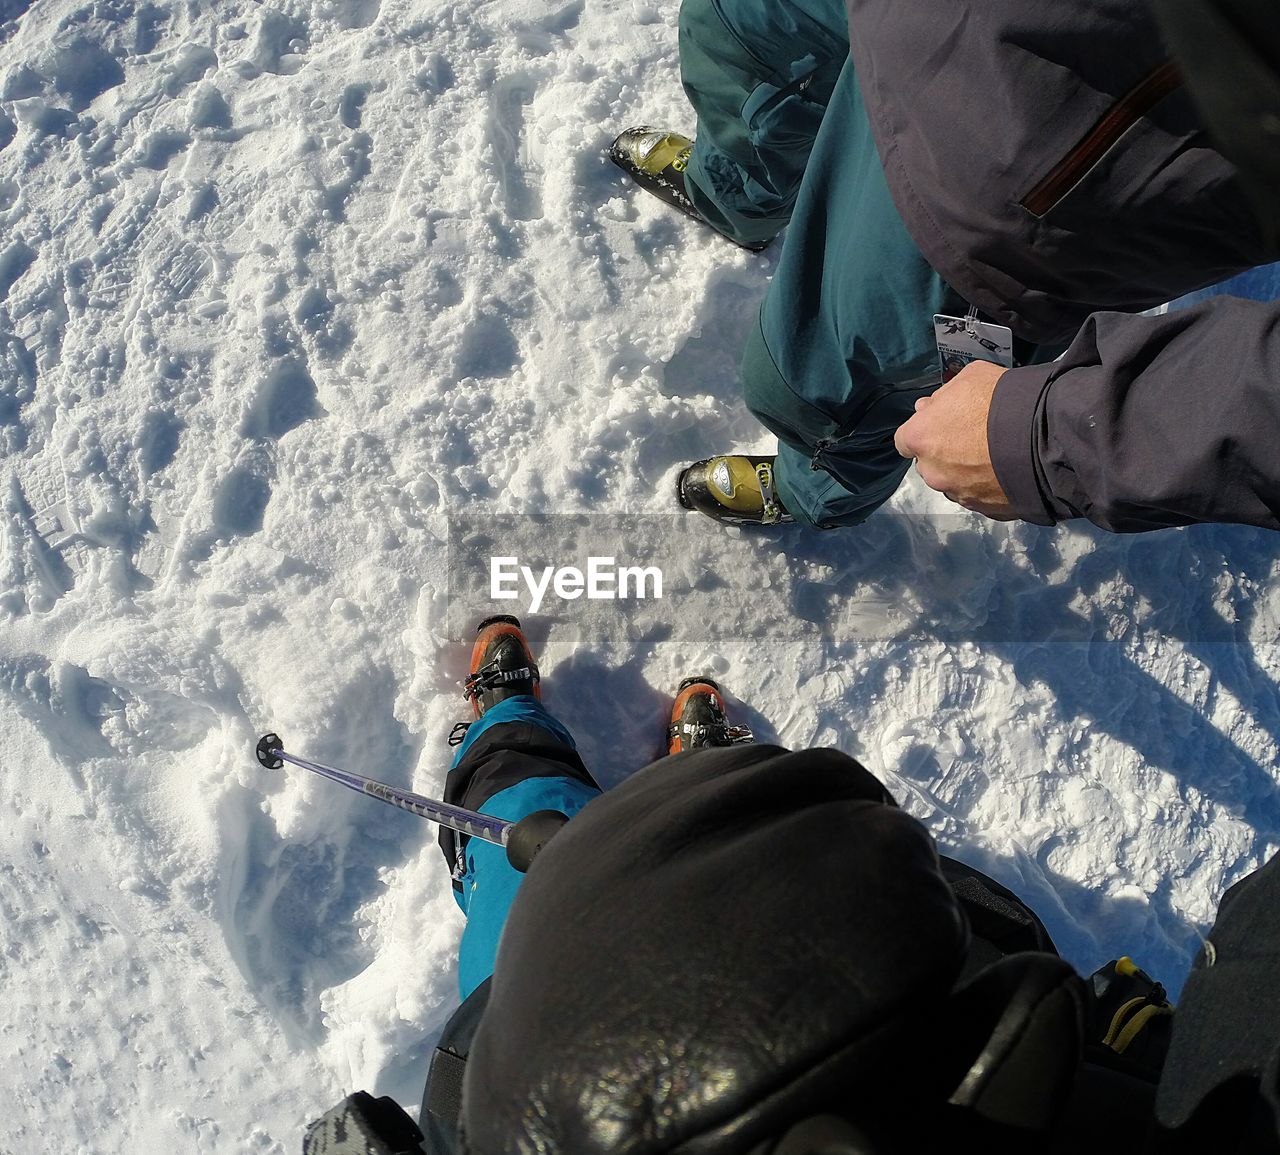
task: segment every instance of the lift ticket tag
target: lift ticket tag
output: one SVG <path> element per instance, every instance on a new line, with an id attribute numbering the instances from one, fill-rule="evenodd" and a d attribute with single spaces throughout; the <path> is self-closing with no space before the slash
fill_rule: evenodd
<path id="1" fill-rule="evenodd" d="M 933 317 L 943 384 L 954 377 L 971 362 L 981 360 L 1009 368 L 1013 366 L 1011 330 L 1007 327 L 979 321 L 974 310 L 963 318 L 938 314 Z"/>

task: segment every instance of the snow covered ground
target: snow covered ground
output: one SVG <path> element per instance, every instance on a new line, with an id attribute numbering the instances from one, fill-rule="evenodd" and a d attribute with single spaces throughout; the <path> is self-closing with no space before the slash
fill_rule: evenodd
<path id="1" fill-rule="evenodd" d="M 460 924 L 430 825 L 314 779 L 261 771 L 250 753 L 259 733 L 275 728 L 295 751 L 435 793 L 447 767 L 474 575 L 446 543 L 475 533 L 581 565 L 577 547 L 528 513 L 592 514 L 588 529 L 632 564 L 657 540 L 673 568 L 662 604 L 550 603 L 526 621 L 544 662 L 546 699 L 578 736 L 588 761 L 611 783 L 648 761 L 673 683 L 686 672 L 717 672 L 759 734 L 795 746 L 833 743 L 861 756 L 949 848 L 1024 893 L 1080 967 L 1129 952 L 1176 989 L 1221 891 L 1280 844 L 1278 784 L 1280 535 L 1213 526 L 1121 539 L 1084 529 L 1003 528 L 958 515 L 914 480 L 861 531 L 744 538 L 668 516 L 674 467 L 713 450 L 770 446 L 736 396 L 736 352 L 773 267 L 631 193 L 600 153 L 615 131 L 638 122 L 688 124 L 676 70 L 676 0 L 266 0 L 0 0 L 0 940 L 0 1062 L 11 1096 L 0 1120 L 0 1152 L 294 1152 L 303 1122 L 358 1086 L 417 1104 L 431 1044 L 456 1001 L 453 967 Z"/>

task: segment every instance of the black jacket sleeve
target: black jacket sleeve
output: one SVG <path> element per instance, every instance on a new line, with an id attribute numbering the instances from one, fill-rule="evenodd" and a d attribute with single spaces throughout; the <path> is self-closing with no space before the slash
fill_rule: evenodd
<path id="1" fill-rule="evenodd" d="M 988 420 L 988 437 L 994 469 L 1018 517 L 1041 525 L 1081 516 L 1108 530 L 1134 532 L 1199 522 L 1239 522 L 1280 529 L 1280 305 L 1220 296 L 1187 310 L 1156 317 L 1111 313 L 1092 314 L 1058 362 L 1012 369 L 999 379 Z"/>

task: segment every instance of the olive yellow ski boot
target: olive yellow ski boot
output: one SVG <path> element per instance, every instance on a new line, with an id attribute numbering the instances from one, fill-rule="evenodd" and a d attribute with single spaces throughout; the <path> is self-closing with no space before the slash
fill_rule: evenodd
<path id="1" fill-rule="evenodd" d="M 608 150 L 609 159 L 631 177 L 639 186 L 690 217 L 705 224 L 710 224 L 698 211 L 686 192 L 684 176 L 694 142 L 679 133 L 650 126 L 639 126 L 625 131 L 614 140 Z M 735 242 L 752 252 L 761 252 L 771 242 Z"/>
<path id="2" fill-rule="evenodd" d="M 774 474 L 775 456 L 723 455 L 697 462 L 683 469 L 677 478 L 677 495 L 682 508 L 696 510 L 722 522 L 733 524 L 768 525 L 793 523 L 794 519 L 784 506 L 777 493 Z"/>

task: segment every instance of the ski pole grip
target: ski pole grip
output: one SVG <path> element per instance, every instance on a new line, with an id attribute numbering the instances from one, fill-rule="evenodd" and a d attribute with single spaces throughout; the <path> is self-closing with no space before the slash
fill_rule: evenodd
<path id="1" fill-rule="evenodd" d="M 569 821 L 568 816 L 556 810 L 539 810 L 531 813 L 518 821 L 511 829 L 506 843 L 507 857 L 511 866 L 522 873 L 527 871 L 533 860 L 555 833 Z"/>

